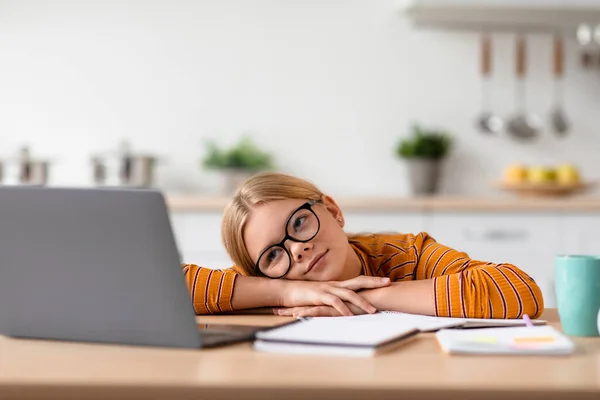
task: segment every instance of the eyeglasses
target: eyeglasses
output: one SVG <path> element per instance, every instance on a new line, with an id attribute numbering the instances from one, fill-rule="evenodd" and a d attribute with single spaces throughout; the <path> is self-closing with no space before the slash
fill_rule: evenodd
<path id="1" fill-rule="evenodd" d="M 292 257 L 289 251 L 285 248 L 284 243 L 288 240 L 303 243 L 310 241 L 317 235 L 320 229 L 320 221 L 311 207 L 319 201 L 312 199 L 298 208 L 291 214 L 286 223 L 285 231 L 285 235 L 282 241 L 277 244 L 270 246 L 261 253 L 255 266 L 256 271 L 267 277 L 275 279 L 281 278 L 287 274 L 292 264 Z"/>

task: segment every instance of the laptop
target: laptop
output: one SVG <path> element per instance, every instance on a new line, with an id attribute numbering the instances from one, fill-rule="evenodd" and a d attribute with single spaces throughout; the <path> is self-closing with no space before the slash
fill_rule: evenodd
<path id="1" fill-rule="evenodd" d="M 35 186 L 0 186 L 0 334 L 12 337 L 181 348 L 205 348 L 252 340 L 257 332 L 269 328 L 253 326 L 222 325 L 198 326 L 180 263 L 179 254 L 162 192 L 150 189 L 95 188 L 59 188 Z"/>

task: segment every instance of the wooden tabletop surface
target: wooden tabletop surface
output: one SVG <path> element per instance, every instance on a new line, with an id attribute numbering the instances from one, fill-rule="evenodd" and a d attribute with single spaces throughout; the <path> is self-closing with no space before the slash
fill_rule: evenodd
<path id="1" fill-rule="evenodd" d="M 455 356 L 442 353 L 432 333 L 423 334 L 395 351 L 369 358 L 318 356 L 296 356 L 254 352 L 248 342 L 218 349 L 180 350 L 17 339 L 0 337 L 0 399 L 78 398 L 82 399 L 117 398 L 138 399 L 280 399 L 291 400 L 303 398 L 352 399 L 442 398 L 447 399 L 495 399 L 511 397 L 533 399 L 600 399 L 600 338 L 572 338 L 577 346 L 577 353 L 568 357 L 516 356 Z M 227 323 L 268 325 L 290 320 L 282 317 L 249 315 L 197 317 L 200 323 Z M 549 320 L 553 326 L 559 327 L 557 310 L 547 310 L 542 318 Z"/>

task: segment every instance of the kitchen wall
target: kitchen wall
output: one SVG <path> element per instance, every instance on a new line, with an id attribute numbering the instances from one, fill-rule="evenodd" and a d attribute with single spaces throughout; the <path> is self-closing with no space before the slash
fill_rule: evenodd
<path id="1" fill-rule="evenodd" d="M 575 37 L 569 37 L 567 71 L 566 105 L 575 127 L 568 138 L 558 139 L 548 132 L 534 144 L 520 144 L 503 137 L 487 137 L 475 131 L 473 121 L 480 108 L 481 89 L 478 74 L 478 35 L 471 33 L 414 30 L 400 11 L 398 0 L 240 0 L 64 1 L 2 0 L 0 6 L 0 156 L 12 155 L 21 144 L 30 143 L 36 155 L 53 157 L 57 162 L 52 172 L 51 185 L 83 185 L 91 183 L 89 154 L 113 147 L 123 138 L 130 138 L 136 150 L 159 153 L 164 159 L 158 170 L 158 185 L 170 191 L 214 190 L 214 177 L 200 172 L 198 164 L 204 139 L 216 138 L 230 144 L 243 133 L 252 133 L 256 141 L 275 151 L 282 169 L 309 178 L 335 195 L 402 195 L 407 193 L 404 165 L 393 156 L 393 149 L 412 121 L 449 129 L 457 135 L 457 145 L 445 168 L 444 193 L 497 194 L 490 186 L 508 162 L 543 163 L 575 161 L 589 178 L 600 178 L 598 151 L 600 147 L 600 64 L 594 72 L 578 68 Z M 530 61 L 527 102 L 531 110 L 546 116 L 552 103 L 551 38 L 546 34 L 529 35 Z M 505 116 L 515 110 L 512 72 L 513 34 L 496 34 L 493 84 L 494 108 Z"/>

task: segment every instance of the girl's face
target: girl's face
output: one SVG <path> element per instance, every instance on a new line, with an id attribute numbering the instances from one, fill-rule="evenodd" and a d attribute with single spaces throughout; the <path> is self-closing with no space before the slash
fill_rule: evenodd
<path id="1" fill-rule="evenodd" d="M 283 278 L 293 280 L 327 281 L 349 279 L 346 275 L 350 265 L 355 261 L 351 256 L 352 249 L 343 230 L 343 216 L 340 209 L 330 197 L 325 196 L 321 202 L 309 202 L 299 199 L 291 199 L 268 202 L 254 207 L 243 233 L 245 244 L 254 264 L 258 264 L 257 271 L 271 278 Z"/>

